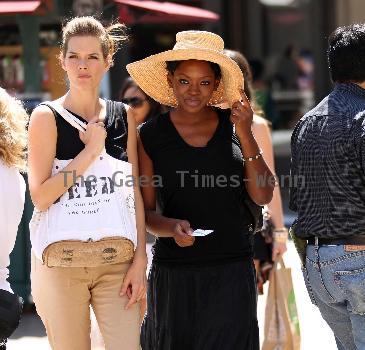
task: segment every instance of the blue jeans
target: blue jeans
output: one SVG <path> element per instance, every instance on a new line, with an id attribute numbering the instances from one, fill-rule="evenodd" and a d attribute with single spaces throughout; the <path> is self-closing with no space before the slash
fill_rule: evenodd
<path id="1" fill-rule="evenodd" d="M 334 333 L 339 350 L 365 350 L 365 250 L 347 252 L 343 245 L 334 246 L 330 245 L 320 246 L 308 245 L 307 250 L 306 266 L 302 269 L 307 289 L 312 302 L 319 308 L 322 316 Z"/>

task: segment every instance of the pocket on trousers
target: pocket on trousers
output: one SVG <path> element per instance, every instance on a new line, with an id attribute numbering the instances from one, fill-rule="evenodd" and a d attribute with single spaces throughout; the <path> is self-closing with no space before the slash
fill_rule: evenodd
<path id="1" fill-rule="evenodd" d="M 317 302 L 316 302 L 314 294 L 312 288 L 310 284 L 309 278 L 308 271 L 305 265 L 301 265 L 303 266 L 301 267 L 303 275 L 306 288 L 311 301 L 315 306 L 317 306 Z M 307 261 L 306 263 L 308 263 Z"/>
<path id="2" fill-rule="evenodd" d="M 348 307 L 349 311 L 355 314 L 361 315 L 365 315 L 365 266 L 364 268 L 347 271 L 335 271 L 335 281 L 344 293 L 348 302 Z"/>

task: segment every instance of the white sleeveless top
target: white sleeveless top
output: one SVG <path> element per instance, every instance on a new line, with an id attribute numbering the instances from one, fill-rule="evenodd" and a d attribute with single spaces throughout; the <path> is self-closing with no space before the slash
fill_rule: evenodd
<path id="1" fill-rule="evenodd" d="M 16 241 L 18 226 L 21 220 L 24 207 L 26 185 L 23 177 L 15 167 L 9 167 L 0 159 L 0 243 L 0 289 L 12 292 L 9 284 L 7 280 L 9 271 L 8 268 L 10 261 L 9 256 L 13 249 Z"/>
<path id="2" fill-rule="evenodd" d="M 117 236 L 126 238 L 132 241 L 136 248 L 137 242 L 137 236 L 135 210 L 134 191 L 132 173 L 132 164 L 112 157 L 106 153 L 105 148 L 94 162 L 90 165 L 81 178 L 58 199 L 48 210 L 40 212 L 35 209 L 30 224 L 30 232 L 32 248 L 37 258 L 42 259 L 42 253 L 49 244 L 64 240 L 98 240 L 105 237 L 113 237 Z M 46 102 L 51 106 L 72 125 L 80 130 L 84 129 L 86 125 L 60 106 L 54 103 Z M 72 160 L 63 160 L 55 159 L 53 163 L 52 176 L 62 171 Z M 64 177 L 72 178 L 73 174 L 63 173 Z"/>

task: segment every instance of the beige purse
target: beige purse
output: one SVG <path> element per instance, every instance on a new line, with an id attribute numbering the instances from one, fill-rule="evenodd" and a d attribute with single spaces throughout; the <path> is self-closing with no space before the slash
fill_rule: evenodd
<path id="1" fill-rule="evenodd" d="M 53 243 L 48 246 L 44 251 L 42 256 L 43 264 L 49 267 L 96 267 L 127 262 L 132 261 L 134 253 L 134 246 L 131 240 L 120 237 L 107 237 L 97 241 L 66 240 Z"/>

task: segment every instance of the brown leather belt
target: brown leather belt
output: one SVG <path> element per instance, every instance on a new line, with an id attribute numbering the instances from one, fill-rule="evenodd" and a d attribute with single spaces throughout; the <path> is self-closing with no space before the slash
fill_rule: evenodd
<path id="1" fill-rule="evenodd" d="M 318 241 L 317 244 L 319 245 L 365 245 L 365 235 L 356 235 L 358 236 L 353 236 L 338 238 L 323 238 L 317 237 Z M 306 238 L 308 242 L 308 244 L 312 245 L 316 245 L 316 237 L 308 237 L 310 238 Z"/>

